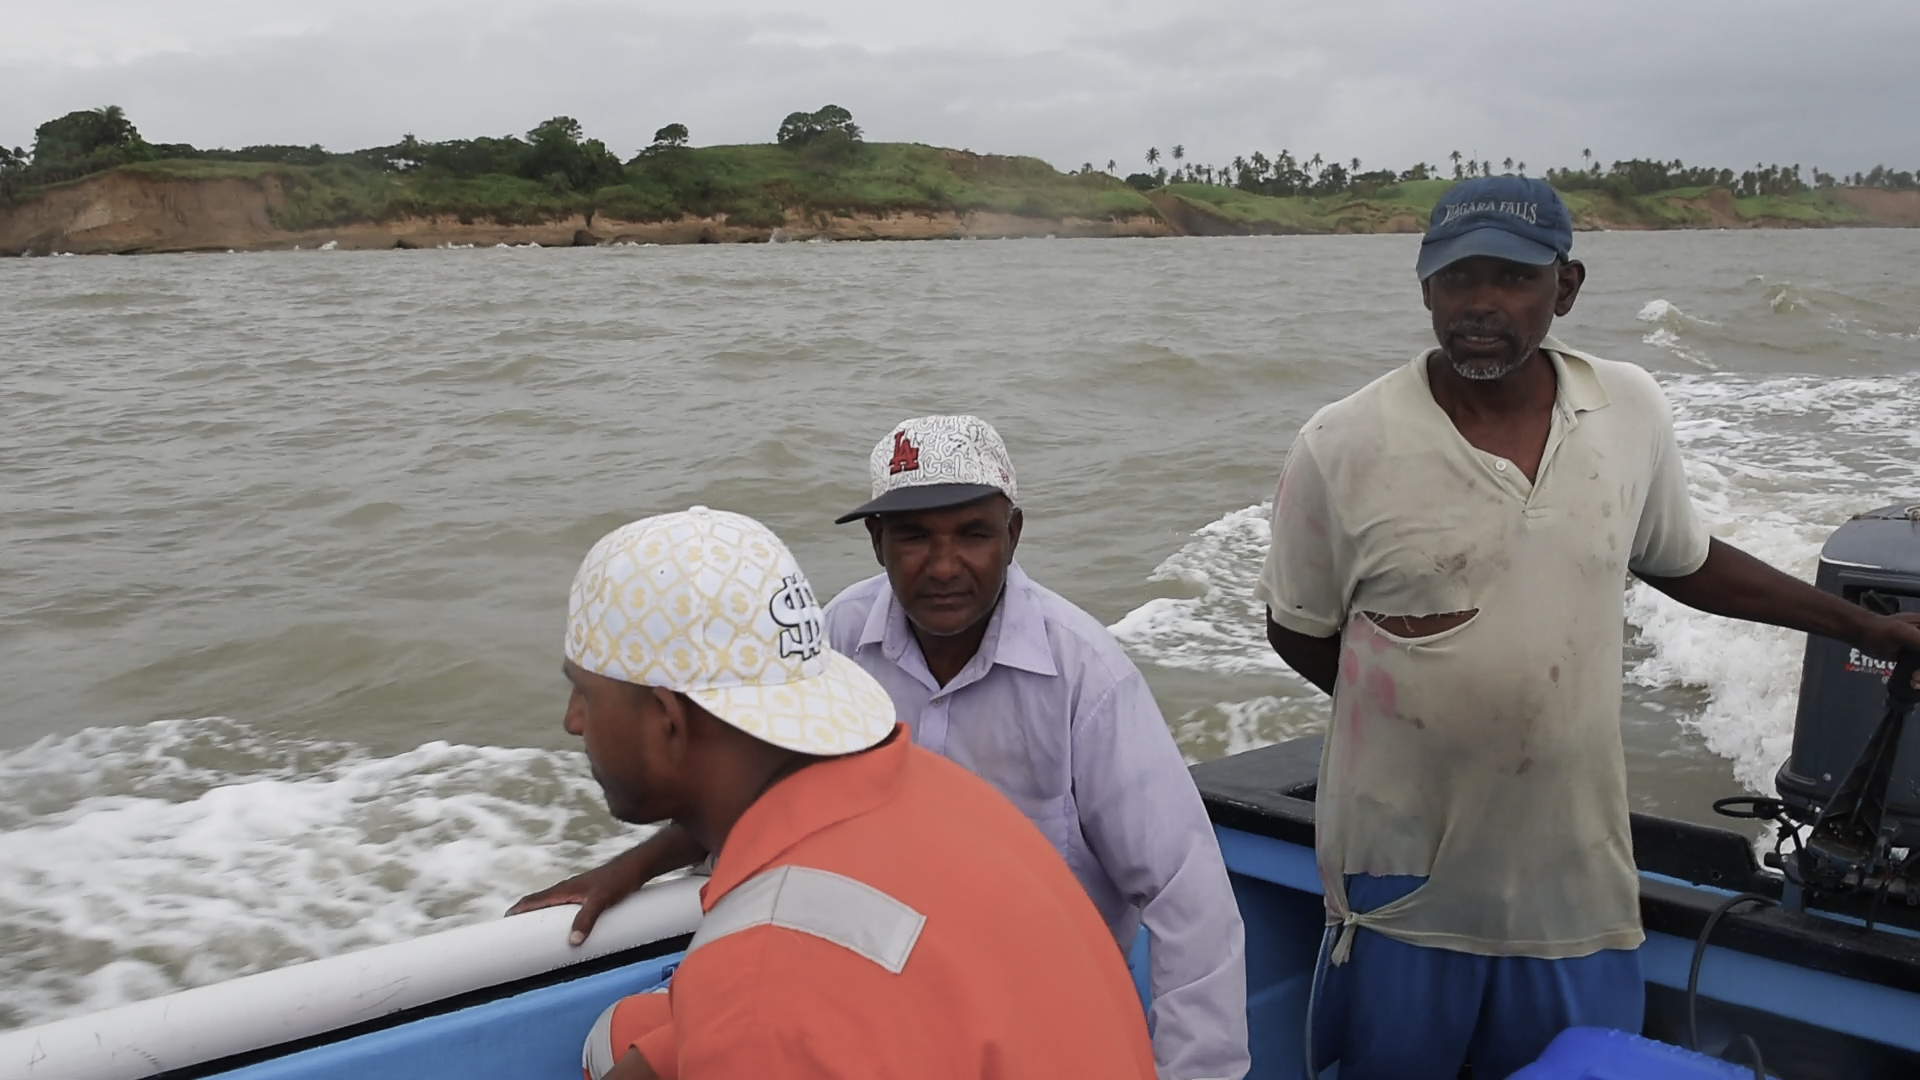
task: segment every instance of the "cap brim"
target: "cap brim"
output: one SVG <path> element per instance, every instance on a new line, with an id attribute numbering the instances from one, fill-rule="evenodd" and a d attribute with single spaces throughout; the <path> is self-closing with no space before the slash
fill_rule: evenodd
<path id="1" fill-rule="evenodd" d="M 1423 242 L 1416 266 L 1418 278 L 1423 281 L 1447 266 L 1466 258 L 1483 256 L 1532 265 L 1548 265 L 1561 256 L 1555 249 L 1498 228 L 1488 227 L 1474 230 L 1455 237 L 1429 244 Z"/>
<path id="2" fill-rule="evenodd" d="M 962 505 L 1004 492 L 1000 488 L 990 485 L 948 483 L 896 488 L 835 519 L 836 525 L 875 515 L 941 509 Z"/>
<path id="3" fill-rule="evenodd" d="M 896 724 L 896 708 L 884 688 L 850 658 L 826 649 L 824 673 L 791 683 L 769 686 L 755 685 L 685 691 L 686 696 L 726 723 L 762 741 L 799 753 L 822 756 L 840 756 L 868 749 L 887 739 Z"/>

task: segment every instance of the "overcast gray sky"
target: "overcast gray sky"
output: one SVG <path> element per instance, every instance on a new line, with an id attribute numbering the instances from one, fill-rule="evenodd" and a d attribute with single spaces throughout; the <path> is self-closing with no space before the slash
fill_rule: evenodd
<path id="1" fill-rule="evenodd" d="M 1850 171 L 1877 163 L 1920 169 L 1920 0 L 1612 0 L 1604 4 L 1415 0 L 707 0 L 691 3 L 532 0 L 0 0 L 0 142 L 29 146 L 37 123 L 74 109 L 119 103 L 150 141 L 219 145 L 317 142 L 336 150 L 391 143 L 409 131 L 426 140 L 524 131 L 553 114 L 573 115 L 625 157 L 669 121 L 688 124 L 696 144 L 769 140 L 784 114 L 833 102 L 849 108 L 871 137 L 1040 156 L 1063 168 L 1117 159 L 1123 171 L 1141 167 L 1145 148 L 1184 143 L 1191 158 L 1216 164 L 1255 149 L 1361 160 L 1366 168 L 1442 161 L 1450 151 L 1543 167 L 1577 163 L 1584 147 L 1604 161 L 1638 155 L 1736 167 L 1762 160 Z"/>

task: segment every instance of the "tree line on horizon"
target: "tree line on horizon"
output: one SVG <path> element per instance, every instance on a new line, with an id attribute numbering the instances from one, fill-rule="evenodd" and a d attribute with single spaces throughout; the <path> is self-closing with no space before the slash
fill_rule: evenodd
<path id="1" fill-rule="evenodd" d="M 1421 162 L 1403 170 L 1362 168 L 1360 159 L 1328 160 L 1317 153 L 1302 161 L 1285 148 L 1270 158 L 1260 151 L 1238 156 L 1226 165 L 1210 165 L 1188 161 L 1184 145 L 1174 144 L 1164 158 L 1158 147 L 1149 147 L 1144 156 L 1149 171 L 1129 173 L 1123 181 L 1143 192 L 1176 183 L 1229 187 L 1268 197 L 1363 195 L 1392 184 L 1439 179 L 1459 180 L 1502 174 L 1527 176 L 1527 163 L 1506 157 L 1497 172 L 1493 161 L 1469 159 L 1456 150 L 1449 155 L 1451 174 L 1435 165 Z M 1547 168 L 1543 179 L 1559 191 L 1602 191 L 1621 199 L 1681 188 L 1726 187 L 1735 197 L 1785 195 L 1844 186 L 1905 190 L 1920 188 L 1918 171 L 1899 171 L 1880 165 L 1842 177 L 1815 168 L 1805 177 L 1801 165 L 1757 164 L 1741 171 L 1687 166 L 1683 161 L 1624 160 L 1604 168 L 1586 148 L 1580 168 Z M 1104 172 L 1117 176 L 1116 162 L 1110 159 Z M 1093 163 L 1085 163 L 1080 172 L 1096 172 Z"/>
<path id="2" fill-rule="evenodd" d="M 584 192 L 641 181 L 664 188 L 660 196 L 695 206 L 711 182 L 688 170 L 678 152 L 689 148 L 690 132 L 683 123 L 668 124 L 657 131 L 651 143 L 623 162 L 602 140 L 588 137 L 577 119 L 553 117 L 524 134 L 429 142 L 408 134 L 395 144 L 335 154 L 320 146 L 260 145 L 233 150 L 147 142 L 120 106 L 75 111 L 37 126 L 32 150 L 0 146 L 0 197 L 12 198 L 24 189 L 71 180 L 134 162 L 166 160 L 236 161 L 302 166 L 343 165 L 376 171 L 461 179 L 500 175 L 537 181 L 555 193 Z M 1495 175 L 1495 162 L 1449 154 L 1450 171 L 1426 162 L 1403 169 L 1363 169 L 1360 159 L 1330 160 L 1317 153 L 1302 160 L 1284 148 L 1271 157 L 1258 150 L 1218 166 L 1188 161 L 1184 145 L 1174 144 L 1164 160 L 1157 146 L 1145 152 L 1148 171 L 1130 173 L 1121 181 L 1144 192 L 1171 184 L 1209 184 L 1269 196 L 1363 195 L 1395 183 Z M 1601 191 L 1623 198 L 1688 187 L 1724 187 L 1736 196 L 1785 195 L 1839 186 L 1897 189 L 1920 188 L 1916 173 L 1879 166 L 1844 177 L 1798 165 L 1757 165 L 1740 171 L 1641 159 L 1618 160 L 1605 168 L 1585 149 L 1581 167 L 1547 168 L 1544 178 L 1560 191 Z M 858 152 L 864 135 L 847 109 L 830 104 L 813 112 L 790 112 L 775 131 L 775 144 L 804 154 L 811 165 L 823 169 Z M 1527 175 L 1527 163 L 1508 158 L 1499 164 L 1504 173 Z M 1086 162 L 1077 173 L 1119 175 L 1112 159 L 1103 171 Z"/>

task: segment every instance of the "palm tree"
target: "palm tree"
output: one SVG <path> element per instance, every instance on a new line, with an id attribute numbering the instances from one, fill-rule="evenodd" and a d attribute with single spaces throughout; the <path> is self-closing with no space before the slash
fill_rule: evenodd
<path id="1" fill-rule="evenodd" d="M 1503 160 L 1503 168 L 1507 173 L 1511 173 L 1513 170 L 1515 162 L 1513 158 L 1510 156 Z"/>
<path id="2" fill-rule="evenodd" d="M 131 141 L 135 133 L 135 129 L 120 106 L 111 105 L 97 108 L 93 111 L 100 117 L 101 131 L 112 145 L 120 145 Z"/>
<path id="3" fill-rule="evenodd" d="M 1450 153 L 1449 157 L 1453 165 L 1454 178 L 1458 179 L 1462 178 L 1463 172 L 1461 164 L 1462 156 L 1461 152 L 1456 149 Z"/>
<path id="4" fill-rule="evenodd" d="M 1150 167 L 1154 166 L 1160 158 L 1160 154 L 1157 148 L 1150 147 L 1145 156 L 1146 160 Z"/>
<path id="5" fill-rule="evenodd" d="M 1526 164 L 1522 161 L 1517 164 L 1517 171 L 1519 176 L 1524 177 L 1526 176 Z"/>
<path id="6" fill-rule="evenodd" d="M 1116 162 L 1111 158 L 1106 165 L 1106 171 L 1110 174 L 1114 172 L 1116 168 Z"/>
<path id="7" fill-rule="evenodd" d="M 1185 156 L 1184 146 L 1180 144 L 1175 144 L 1172 148 L 1171 153 L 1172 159 L 1177 162 L 1182 161 Z"/>

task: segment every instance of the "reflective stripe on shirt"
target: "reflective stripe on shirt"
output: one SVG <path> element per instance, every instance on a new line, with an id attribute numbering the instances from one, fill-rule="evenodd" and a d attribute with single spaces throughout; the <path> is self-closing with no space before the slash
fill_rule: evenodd
<path id="1" fill-rule="evenodd" d="M 841 946 L 898 975 L 904 968 L 926 921 L 924 915 L 886 893 L 843 875 L 808 867 L 784 865 L 760 873 L 733 889 L 709 910 L 687 950 L 689 955 L 711 942 L 754 927 L 769 925 L 810 935 Z"/>

